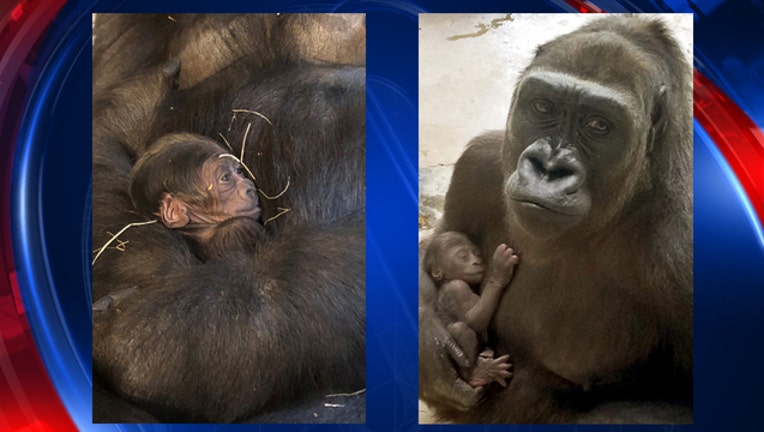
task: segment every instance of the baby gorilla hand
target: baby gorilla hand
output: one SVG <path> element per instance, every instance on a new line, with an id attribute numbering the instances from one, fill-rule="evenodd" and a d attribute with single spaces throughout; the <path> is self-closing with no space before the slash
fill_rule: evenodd
<path id="1" fill-rule="evenodd" d="M 502 286 L 508 284 L 512 277 L 515 265 L 519 262 L 519 256 L 515 254 L 513 249 L 509 248 L 506 244 L 500 244 L 496 249 L 492 257 L 491 276 Z"/>

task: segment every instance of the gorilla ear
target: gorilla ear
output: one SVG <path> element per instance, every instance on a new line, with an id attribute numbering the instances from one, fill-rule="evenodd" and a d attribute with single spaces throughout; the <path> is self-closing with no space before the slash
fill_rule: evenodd
<path id="1" fill-rule="evenodd" d="M 441 269 L 439 268 L 434 268 L 431 272 L 431 277 L 432 277 L 434 281 L 440 281 L 443 277 L 443 273 Z"/>
<path id="2" fill-rule="evenodd" d="M 648 153 L 652 151 L 655 141 L 664 133 L 666 126 L 666 116 L 663 108 L 666 106 L 666 98 L 667 88 L 665 85 L 661 85 L 655 97 L 651 119 L 651 126 L 649 132 L 647 147 Z"/>
<path id="3" fill-rule="evenodd" d="M 178 199 L 173 197 L 166 192 L 162 199 L 159 215 L 161 220 L 164 225 L 171 229 L 180 228 L 188 224 L 190 220 L 187 212 L 188 208 L 184 202 Z"/>

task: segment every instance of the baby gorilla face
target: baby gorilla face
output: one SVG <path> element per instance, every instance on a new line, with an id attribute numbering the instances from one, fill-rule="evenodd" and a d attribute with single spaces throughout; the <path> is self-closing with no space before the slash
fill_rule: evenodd
<path id="1" fill-rule="evenodd" d="M 444 279 L 449 280 L 460 279 L 471 285 L 477 284 L 481 282 L 483 277 L 484 269 L 483 261 L 480 252 L 476 246 L 470 242 L 465 241 L 454 247 L 452 247 L 444 253 L 442 266 Z"/>
<path id="2" fill-rule="evenodd" d="M 202 170 L 202 179 L 207 189 L 216 197 L 213 212 L 221 215 L 225 215 L 227 219 L 232 217 L 243 216 L 257 218 L 262 214 L 254 183 L 244 175 L 241 164 L 237 161 L 222 154 L 206 161 Z"/>

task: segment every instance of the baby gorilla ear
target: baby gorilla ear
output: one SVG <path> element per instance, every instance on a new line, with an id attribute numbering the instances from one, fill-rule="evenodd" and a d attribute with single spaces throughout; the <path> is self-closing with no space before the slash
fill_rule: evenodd
<path id="1" fill-rule="evenodd" d="M 434 281 L 440 281 L 443 277 L 443 273 L 441 269 L 439 268 L 433 268 L 431 272 L 431 276 Z"/>
<path id="2" fill-rule="evenodd" d="M 162 199 L 159 215 L 163 224 L 169 228 L 174 229 L 183 227 L 188 224 L 190 220 L 187 212 L 188 208 L 186 204 L 180 200 L 166 193 Z"/>

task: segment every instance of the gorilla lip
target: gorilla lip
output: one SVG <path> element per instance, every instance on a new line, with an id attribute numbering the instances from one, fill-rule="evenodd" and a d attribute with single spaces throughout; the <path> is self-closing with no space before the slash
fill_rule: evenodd
<path id="1" fill-rule="evenodd" d="M 248 209 L 240 211 L 240 215 L 243 216 L 248 216 L 254 218 L 258 218 L 262 212 L 262 210 L 258 204 L 254 204 L 254 206 L 250 209 Z"/>
<path id="2" fill-rule="evenodd" d="M 580 216 L 579 214 L 561 211 L 559 207 L 554 207 L 542 204 L 537 201 L 530 200 L 526 199 L 521 199 L 511 198 L 511 200 L 518 203 L 524 207 L 533 209 L 544 210 L 560 215 L 564 216 L 573 217 Z"/>

